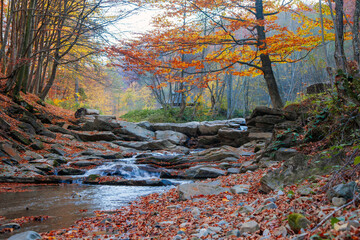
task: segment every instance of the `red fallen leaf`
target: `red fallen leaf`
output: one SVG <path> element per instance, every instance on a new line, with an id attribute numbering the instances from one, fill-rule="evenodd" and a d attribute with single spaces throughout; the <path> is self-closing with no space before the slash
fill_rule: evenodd
<path id="1" fill-rule="evenodd" d="M 80 209 L 79 212 L 87 212 L 89 210 L 85 209 Z"/>

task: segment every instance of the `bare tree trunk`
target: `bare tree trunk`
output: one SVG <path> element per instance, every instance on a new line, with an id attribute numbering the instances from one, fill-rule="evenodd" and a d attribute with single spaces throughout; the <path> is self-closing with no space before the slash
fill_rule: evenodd
<path id="1" fill-rule="evenodd" d="M 344 48 L 344 27 L 343 20 L 344 22 L 343 4 L 343 0 L 335 0 L 335 13 L 336 13 L 334 25 L 335 25 L 335 51 L 334 56 L 336 64 L 337 69 L 341 69 L 344 72 L 346 72 L 346 58 Z"/>
<path id="2" fill-rule="evenodd" d="M 260 58 L 262 65 L 262 70 L 264 74 L 264 78 L 266 82 L 270 97 L 271 97 L 272 104 L 274 108 L 283 108 L 283 103 L 279 91 L 278 86 L 275 79 L 272 67 L 272 63 L 268 54 L 260 53 Z M 265 41 L 266 41 L 265 29 L 264 25 L 259 23 L 256 26 L 258 36 L 257 37 L 257 44 L 260 50 L 263 51 L 267 49 Z M 256 0 L 255 4 L 256 12 L 256 19 L 261 22 L 264 21 L 263 4 L 263 0 Z"/>
<path id="3" fill-rule="evenodd" d="M 359 32 L 359 28 L 360 10 L 360 0 L 356 0 L 355 9 L 353 20 L 353 42 L 354 60 L 358 63 L 358 67 L 360 64 L 360 47 Z"/>

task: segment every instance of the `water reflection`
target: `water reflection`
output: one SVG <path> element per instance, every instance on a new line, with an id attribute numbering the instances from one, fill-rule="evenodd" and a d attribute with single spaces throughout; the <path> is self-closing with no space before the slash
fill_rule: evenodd
<path id="1" fill-rule="evenodd" d="M 39 232 L 44 232 L 52 230 L 71 226 L 74 222 L 84 217 L 94 216 L 93 210 L 110 210 L 117 209 L 133 201 L 138 197 L 155 192 L 160 192 L 168 189 L 171 187 L 148 187 L 116 186 L 99 186 L 77 185 L 65 185 L 61 186 L 35 186 L 30 188 L 35 191 L 28 192 L 6 193 L 0 193 L 0 216 L 4 216 L 8 219 L 18 218 L 24 216 L 49 215 L 51 218 L 41 223 L 32 223 L 24 225 L 20 230 L 13 231 L 16 233 L 31 230 Z M 0 239 L 5 239 L 11 236 L 2 234 Z M 88 209 L 87 213 L 78 210 Z"/>

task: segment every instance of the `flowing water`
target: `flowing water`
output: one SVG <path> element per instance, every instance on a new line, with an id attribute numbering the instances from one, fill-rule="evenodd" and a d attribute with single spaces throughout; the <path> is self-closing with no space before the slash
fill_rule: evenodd
<path id="1" fill-rule="evenodd" d="M 32 191 L 25 192 L 7 193 L 0 193 L 0 215 L 10 219 L 18 218 L 24 216 L 31 216 L 46 215 L 51 217 L 43 222 L 33 222 L 25 225 L 20 229 L 13 232 L 17 233 L 30 230 L 42 232 L 68 227 L 81 218 L 95 216 L 94 210 L 112 210 L 117 209 L 125 205 L 141 196 L 156 192 L 164 192 L 174 186 L 158 187 L 134 186 L 116 186 L 84 185 L 86 184 L 78 184 L 55 186 L 34 186 L 27 188 Z M 135 164 L 135 157 L 128 159 L 122 159 L 102 165 L 97 168 L 88 171 L 84 176 L 88 176 L 92 174 L 121 176 L 127 179 L 132 179 L 141 180 L 155 178 L 160 176 L 158 169 L 148 166 Z M 5 239 L 9 237 L 9 234 L 1 234 L 0 239 Z M 169 180 L 172 182 L 178 184 L 184 181 Z"/>

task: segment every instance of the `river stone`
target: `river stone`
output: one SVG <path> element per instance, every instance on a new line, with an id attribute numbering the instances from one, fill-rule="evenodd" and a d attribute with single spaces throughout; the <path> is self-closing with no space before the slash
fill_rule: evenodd
<path id="1" fill-rule="evenodd" d="M 5 223 L 7 224 L 3 224 L 0 226 L 0 230 L 7 228 L 15 229 L 19 229 L 22 227 L 17 223 Z"/>
<path id="2" fill-rule="evenodd" d="M 217 177 L 226 175 L 226 171 L 220 169 L 209 167 L 196 166 L 186 170 L 185 173 L 186 178 L 194 179 L 198 179 L 215 178 Z"/>
<path id="3" fill-rule="evenodd" d="M 359 192 L 359 190 L 356 182 L 350 182 L 346 184 L 340 184 L 328 190 L 327 195 L 328 199 L 331 200 L 335 197 L 342 198 L 346 199 L 344 200 L 349 200 L 353 199 L 354 193 Z"/>
<path id="4" fill-rule="evenodd" d="M 198 130 L 199 122 L 189 122 L 187 123 L 154 123 L 153 122 L 152 127 L 155 131 L 162 130 L 170 130 L 182 133 L 190 137 L 196 137 L 198 134 Z"/>
<path id="5" fill-rule="evenodd" d="M 7 239 L 10 240 L 33 240 L 42 239 L 42 238 L 37 232 L 31 231 L 28 231 L 20 233 L 14 235 Z"/>
<path id="6" fill-rule="evenodd" d="M 186 142 L 187 138 L 188 137 L 184 134 L 177 132 L 169 130 L 165 130 L 167 131 L 156 131 L 155 134 L 156 139 L 161 140 L 167 140 L 173 143 L 174 144 L 178 145 L 182 145 Z"/>
<path id="7" fill-rule="evenodd" d="M 254 233 L 260 229 L 259 225 L 258 223 L 254 221 L 250 221 L 245 223 L 241 226 L 240 231 L 241 234 L 246 233 Z"/>
<path id="8" fill-rule="evenodd" d="M 179 194 L 179 199 L 182 200 L 188 200 L 193 198 L 199 195 L 207 196 L 210 195 L 215 195 L 224 192 L 228 191 L 230 189 L 221 187 L 221 183 L 218 181 L 214 181 L 216 182 L 204 183 L 193 183 L 178 185 L 177 190 Z"/>

